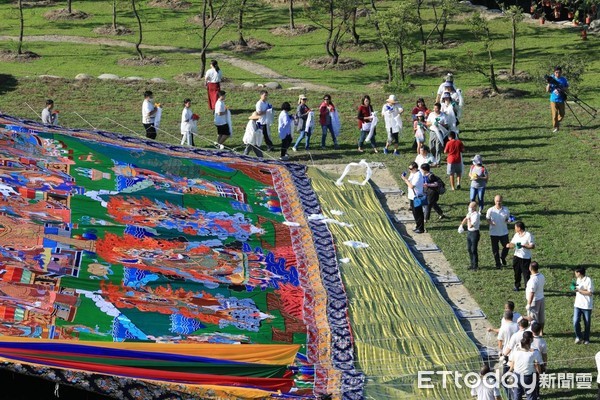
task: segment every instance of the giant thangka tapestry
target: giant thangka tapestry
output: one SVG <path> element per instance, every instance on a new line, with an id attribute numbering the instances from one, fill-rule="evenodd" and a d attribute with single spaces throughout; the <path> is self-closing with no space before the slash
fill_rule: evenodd
<path id="1" fill-rule="evenodd" d="M 347 298 L 339 274 L 332 237 L 326 225 L 307 217 L 322 212 L 303 167 L 159 143 L 112 133 L 53 128 L 0 115 L 0 366 L 124 398 L 310 398 L 329 394 L 336 398 L 361 398 L 364 377 L 354 369 L 353 344 L 347 316 Z"/>

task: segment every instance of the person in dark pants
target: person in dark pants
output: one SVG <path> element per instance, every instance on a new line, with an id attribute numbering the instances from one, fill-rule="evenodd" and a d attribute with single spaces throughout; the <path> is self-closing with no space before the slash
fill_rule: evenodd
<path id="1" fill-rule="evenodd" d="M 506 258 L 508 254 L 507 244 L 509 243 L 508 234 L 508 228 L 507 223 L 511 218 L 508 208 L 503 205 L 503 197 L 500 195 L 496 195 L 494 200 L 495 205 L 487 210 L 486 215 L 486 219 L 489 224 L 489 233 L 491 241 L 491 245 L 496 268 L 500 268 L 507 265 Z M 501 252 L 499 244 L 502 244 Z"/>
<path id="2" fill-rule="evenodd" d="M 424 191 L 427 197 L 427 201 L 428 205 L 424 209 L 424 214 L 425 221 L 429 221 L 430 217 L 431 209 L 433 208 L 439 216 L 438 219 L 443 219 L 444 215 L 442 210 L 438 204 L 440 193 L 440 189 L 442 184 L 440 178 L 430 172 L 430 165 L 427 163 L 423 163 L 421 166 L 421 172 L 424 177 Z"/>
<path id="3" fill-rule="evenodd" d="M 478 245 L 480 238 L 480 214 L 477 207 L 478 207 L 476 202 L 470 202 L 468 212 L 465 218 L 462 220 L 461 225 L 467 224 L 467 248 L 470 260 L 470 265 L 468 269 L 474 270 L 478 270 Z"/>
<path id="4" fill-rule="evenodd" d="M 534 238 L 532 234 L 526 231 L 525 224 L 521 221 L 517 221 L 515 224 L 515 233 L 510 243 L 506 244 L 506 248 L 515 249 L 513 260 L 514 282 L 514 291 L 520 290 L 521 284 L 521 277 L 523 277 L 525 286 L 530 277 L 529 267 L 531 262 L 531 250 L 535 248 Z"/>
<path id="5" fill-rule="evenodd" d="M 289 159 L 287 152 L 292 142 L 292 134 L 294 123 L 292 116 L 288 113 L 291 111 L 291 106 L 289 102 L 284 102 L 281 107 L 282 109 L 278 119 L 278 128 L 279 136 L 282 141 L 281 146 L 281 155 L 280 160 L 285 161 Z"/>
<path id="6" fill-rule="evenodd" d="M 272 105 L 267 102 L 268 96 L 268 91 L 262 90 L 260 93 L 260 98 L 255 106 L 255 110 L 260 117 L 258 123 L 263 133 L 263 137 L 264 141 L 267 146 L 268 151 L 274 151 L 274 146 L 269 135 L 269 126 L 273 119 L 273 109 Z"/>
<path id="7" fill-rule="evenodd" d="M 408 176 L 406 171 L 402 174 L 402 178 L 408 187 L 408 196 L 410 203 L 410 207 L 412 211 L 416 226 L 412 231 L 419 234 L 425 232 L 423 205 L 415 205 L 415 198 L 424 198 L 423 185 L 423 177 L 415 162 L 411 162 L 408 168 L 410 172 Z"/>
<path id="8" fill-rule="evenodd" d="M 157 135 L 156 129 L 154 125 L 157 108 L 154 103 L 152 91 L 145 91 L 144 94 L 144 100 L 142 106 L 142 122 L 146 133 L 146 137 L 150 139 L 155 139 Z"/>

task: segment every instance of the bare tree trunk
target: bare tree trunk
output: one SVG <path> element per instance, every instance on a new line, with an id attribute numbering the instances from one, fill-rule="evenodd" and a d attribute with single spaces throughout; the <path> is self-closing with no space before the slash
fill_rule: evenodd
<path id="1" fill-rule="evenodd" d="M 497 86 L 494 68 L 493 59 L 491 49 L 488 48 L 488 53 L 490 72 L 490 78 L 489 76 L 491 87 L 492 85 L 492 89 L 495 93 L 499 93 L 499 90 Z"/>
<path id="2" fill-rule="evenodd" d="M 67 0 L 67 10 L 70 15 L 72 12 L 72 0 Z"/>
<path id="3" fill-rule="evenodd" d="M 400 46 L 398 49 L 399 61 L 399 67 L 400 77 L 403 82 L 404 82 L 406 77 L 405 75 L 404 60 L 404 56 L 403 47 Z"/>
<path id="4" fill-rule="evenodd" d="M 511 52 L 511 75 L 514 76 L 516 71 L 516 42 L 517 30 L 516 21 L 512 21 Z"/>
<path id="5" fill-rule="evenodd" d="M 335 64 L 334 59 L 335 61 L 335 56 L 331 49 L 332 40 L 334 27 L 334 7 L 333 0 L 329 0 L 329 25 L 327 29 L 328 33 L 328 34 L 325 45 L 326 45 L 326 51 L 329 56 L 330 56 L 331 60 L 332 63 Z"/>
<path id="6" fill-rule="evenodd" d="M 18 0 L 18 5 L 20 17 L 20 29 L 18 45 L 17 54 L 22 54 L 22 47 L 24 31 L 24 20 L 23 13 L 22 0 Z"/>
<path id="7" fill-rule="evenodd" d="M 294 15 L 293 0 L 289 0 L 289 7 L 290 25 L 290 31 L 291 31 L 295 30 Z"/>
<path id="8" fill-rule="evenodd" d="M 421 7 L 423 3 L 423 0 L 417 0 L 417 6 L 416 10 L 418 19 L 419 29 L 421 40 L 422 52 L 423 56 L 422 61 L 422 72 L 426 72 L 427 64 L 427 48 L 426 50 L 427 39 L 426 39 L 423 27 L 423 21 L 421 15 Z"/>
<path id="9" fill-rule="evenodd" d="M 353 39 L 353 43 L 356 45 L 360 44 L 359 43 L 359 36 L 356 30 L 356 26 L 357 10 L 358 12 L 357 7 L 354 7 L 352 11 L 352 19 L 351 32 Z"/>
<path id="10" fill-rule="evenodd" d="M 214 11 L 213 2 L 212 0 L 208 0 L 209 16 L 209 17 L 212 21 L 215 17 Z"/>
<path id="11" fill-rule="evenodd" d="M 243 36 L 243 19 L 244 11 L 247 0 L 242 0 L 241 3 L 238 19 L 238 23 L 237 30 L 238 28 L 239 39 L 238 41 L 240 46 L 242 46 L 246 47 L 247 43 Z"/>
<path id="12" fill-rule="evenodd" d="M 384 48 L 386 56 L 386 60 L 388 72 L 388 83 L 392 83 L 394 76 L 394 71 L 393 64 L 388 45 L 384 40 L 380 40 L 380 41 Z M 378 37 L 381 38 L 381 32 L 379 24 L 376 17 L 373 22 Z M 378 12 L 375 4 L 375 0 L 371 0 L 371 4 L 373 11 Z"/>
<path id="13" fill-rule="evenodd" d="M 212 0 L 203 0 L 202 19 L 202 38 L 200 60 L 200 71 L 199 76 L 200 80 L 204 75 L 206 70 L 206 56 L 207 40 L 206 36 L 208 29 L 206 20 L 207 8 L 210 8 L 209 2 L 212 3 Z M 210 20 L 214 19 L 213 15 Z"/>
<path id="14" fill-rule="evenodd" d="M 142 42 L 143 37 L 142 28 L 142 23 L 136 8 L 135 4 L 135 0 L 131 0 L 132 3 L 132 7 L 133 11 L 138 23 L 138 27 L 139 31 L 138 41 L 135 46 L 139 57 L 142 62 L 144 60 L 144 56 L 140 48 L 140 46 Z"/>
<path id="15" fill-rule="evenodd" d="M 112 7 L 112 28 L 116 33 L 117 27 L 117 0 L 113 0 Z"/>

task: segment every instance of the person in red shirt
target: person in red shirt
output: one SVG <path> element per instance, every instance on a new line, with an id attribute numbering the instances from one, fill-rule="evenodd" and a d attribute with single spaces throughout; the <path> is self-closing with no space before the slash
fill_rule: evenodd
<path id="1" fill-rule="evenodd" d="M 358 143 L 358 152 L 364 152 L 363 147 L 364 143 L 370 132 L 373 118 L 373 109 L 371 105 L 371 100 L 369 95 L 363 96 L 361 104 L 358 108 L 357 120 L 360 133 L 360 137 Z M 374 153 L 378 153 L 376 146 L 375 135 L 375 131 L 370 139 L 370 143 Z"/>
<path id="2" fill-rule="evenodd" d="M 450 140 L 445 144 L 444 153 L 447 154 L 447 172 L 452 190 L 455 190 L 455 175 L 456 177 L 456 189 L 460 189 L 460 183 L 463 170 L 462 154 L 464 151 L 464 145 L 460 140 L 456 138 L 456 132 L 450 132 L 448 136 Z"/>
<path id="3" fill-rule="evenodd" d="M 332 114 L 336 110 L 334 105 L 331 100 L 331 96 L 327 94 L 323 96 L 323 101 L 319 108 L 319 117 L 320 123 L 322 130 L 321 149 L 325 149 L 325 144 L 327 136 L 327 131 L 329 131 L 333 140 L 335 149 L 339 148 L 336 135 L 334 131 L 332 120 Z"/>

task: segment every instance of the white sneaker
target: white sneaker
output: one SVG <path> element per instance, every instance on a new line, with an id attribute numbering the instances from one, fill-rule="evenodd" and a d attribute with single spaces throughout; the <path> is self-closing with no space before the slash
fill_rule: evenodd
<path id="1" fill-rule="evenodd" d="M 587 341 L 582 342 L 585 344 L 583 345 L 589 345 L 589 343 L 591 342 Z"/>
<path id="2" fill-rule="evenodd" d="M 581 342 L 582 341 L 578 338 L 575 339 L 575 344 L 580 344 Z"/>
<path id="3" fill-rule="evenodd" d="M 219 144 L 219 149 L 221 150 L 225 149 L 225 146 L 223 144 Z"/>
<path id="4" fill-rule="evenodd" d="M 292 151 L 297 152 L 297 148 L 296 147 L 292 147 Z"/>
<path id="5" fill-rule="evenodd" d="M 554 128 L 552 132 L 555 133 L 557 133 L 559 130 L 559 128 Z"/>

